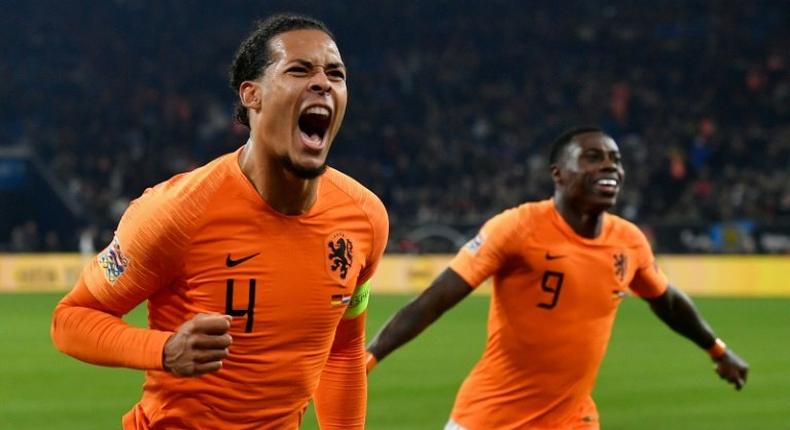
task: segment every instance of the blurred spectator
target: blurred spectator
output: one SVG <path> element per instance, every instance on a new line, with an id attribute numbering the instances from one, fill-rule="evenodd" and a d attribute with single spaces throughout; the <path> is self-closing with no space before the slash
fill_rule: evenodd
<path id="1" fill-rule="evenodd" d="M 17 252 L 21 253 L 42 251 L 43 249 L 41 238 L 38 229 L 38 225 L 32 221 L 28 221 L 23 224 L 15 227 L 11 229 L 11 237 L 9 249 L 12 252 Z"/>
<path id="2" fill-rule="evenodd" d="M 547 144 L 563 129 L 578 123 L 599 123 L 623 145 L 628 175 L 621 214 L 644 225 L 671 223 L 706 225 L 733 222 L 790 225 L 790 25 L 790 7 L 787 2 L 760 1 L 731 3 L 673 0 L 656 9 L 621 0 L 606 3 L 583 1 L 485 2 L 473 3 L 377 1 L 375 8 L 346 8 L 338 2 L 235 2 L 233 7 L 211 2 L 185 8 L 177 1 L 54 2 L 32 3 L 15 0 L 5 7 L 0 25 L 0 44 L 10 61 L 0 62 L 0 98 L 11 101 L 0 106 L 0 145 L 30 144 L 85 210 L 84 219 L 94 224 L 96 242 L 109 239 L 122 209 L 148 186 L 242 145 L 244 132 L 230 121 L 236 94 L 227 88 L 225 77 L 235 44 L 251 25 L 250 18 L 281 10 L 302 11 L 328 20 L 343 43 L 352 102 L 329 163 L 359 179 L 381 196 L 391 213 L 392 249 L 414 252 L 420 247 L 403 236 L 418 225 L 437 223 L 468 230 L 496 212 L 522 201 L 546 197 L 551 189 L 545 170 Z M 81 251 L 89 249 L 75 227 L 72 238 L 33 237 L 39 234 L 17 226 L 10 237 L 9 249 L 45 249 L 79 243 Z"/>

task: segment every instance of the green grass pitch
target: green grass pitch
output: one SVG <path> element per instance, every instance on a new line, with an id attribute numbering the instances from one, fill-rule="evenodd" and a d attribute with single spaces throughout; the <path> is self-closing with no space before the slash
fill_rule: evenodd
<path id="1" fill-rule="evenodd" d="M 696 299 L 698 307 L 720 335 L 752 365 L 747 387 L 739 393 L 717 378 L 705 354 L 663 326 L 640 300 L 631 298 L 622 304 L 608 353 L 600 373 L 595 393 L 604 430 L 628 429 L 761 430 L 790 429 L 790 299 Z M 43 429 L 80 430 L 120 428 L 120 418 L 140 396 L 142 372 L 89 366 L 54 351 L 49 338 L 50 315 L 61 294 L 0 294 L 0 429 L 17 430 Z M 384 361 L 370 376 L 368 427 L 373 430 L 398 429 L 442 429 L 458 386 L 483 349 L 488 298 L 473 296 L 464 301 L 419 337 Z M 373 334 L 389 316 L 408 300 L 406 296 L 376 296 L 370 299 L 369 334 Z M 138 308 L 128 319 L 137 324 L 144 322 L 144 313 Z M 303 429 L 317 429 L 314 416 L 308 415 Z"/>

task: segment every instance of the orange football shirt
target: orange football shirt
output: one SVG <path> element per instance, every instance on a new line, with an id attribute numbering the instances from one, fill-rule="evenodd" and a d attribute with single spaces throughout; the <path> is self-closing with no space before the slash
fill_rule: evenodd
<path id="1" fill-rule="evenodd" d="M 628 288 L 642 297 L 657 297 L 667 289 L 667 280 L 658 268 L 647 240 L 636 226 L 614 215 L 604 214 L 601 234 L 592 240 L 578 236 L 556 210 L 553 200 L 528 203 L 501 213 L 487 222 L 476 237 L 460 250 L 449 266 L 467 282 L 475 287 L 493 275 L 493 290 L 488 321 L 488 334 L 484 354 L 461 386 L 451 416 L 459 424 L 469 430 L 548 429 L 598 429 L 598 416 L 590 395 L 609 340 L 617 309 Z"/>
<path id="2" fill-rule="evenodd" d="M 237 150 L 189 173 L 179 175 L 152 188 L 131 204 L 119 224 L 113 243 L 86 267 L 75 290 L 61 302 L 53 321 L 53 340 L 69 353 L 92 363 L 147 368 L 141 401 L 123 418 L 124 429 L 297 429 L 309 399 L 324 388 L 328 406 L 316 405 L 321 420 L 322 411 L 333 415 L 334 423 L 322 423 L 323 428 L 363 428 L 366 396 L 364 361 L 364 311 L 348 316 L 347 311 L 376 269 L 388 239 L 388 219 L 383 205 L 374 194 L 349 177 L 331 168 L 320 177 L 316 202 L 306 215 L 286 216 L 271 209 L 240 170 Z M 162 370 L 162 348 L 169 335 L 197 313 L 233 314 L 230 332 L 233 342 L 221 370 L 193 378 L 178 377 Z M 85 286 L 105 310 L 119 317 L 147 299 L 149 331 L 118 326 L 114 320 L 104 326 L 79 324 L 78 318 L 102 318 L 78 312 L 85 303 Z M 331 399 L 334 394 L 353 392 L 354 401 L 342 405 Z M 327 376 L 328 358 L 345 351 L 333 373 Z M 354 326 L 349 335 L 337 330 L 346 323 Z M 101 337 L 96 330 L 119 334 Z"/>

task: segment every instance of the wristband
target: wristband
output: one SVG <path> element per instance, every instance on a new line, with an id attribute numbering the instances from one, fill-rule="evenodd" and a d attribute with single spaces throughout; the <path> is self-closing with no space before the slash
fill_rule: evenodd
<path id="1" fill-rule="evenodd" d="M 720 339 L 716 338 L 713 345 L 707 349 L 708 354 L 712 359 L 716 359 L 721 358 L 725 354 L 727 347 L 725 343 Z"/>
<path id="2" fill-rule="evenodd" d="M 371 352 L 367 352 L 366 357 L 366 373 L 368 373 L 369 374 L 371 370 L 375 367 L 378 362 L 376 358 Z"/>

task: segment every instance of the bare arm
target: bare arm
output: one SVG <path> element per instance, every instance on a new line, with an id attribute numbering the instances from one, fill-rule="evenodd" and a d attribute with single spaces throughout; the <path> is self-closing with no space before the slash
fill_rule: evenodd
<path id="1" fill-rule="evenodd" d="M 705 322 L 696 309 L 691 299 L 679 290 L 670 285 L 662 295 L 651 299 L 647 299 L 653 312 L 672 329 L 692 341 L 703 349 L 710 350 L 714 345 L 716 337 L 709 325 Z M 748 364 L 727 347 L 721 356 L 714 358 L 716 365 L 716 370 L 720 377 L 735 385 L 736 389 L 740 390 L 745 385 L 748 371 Z"/>
<path id="2" fill-rule="evenodd" d="M 415 337 L 436 320 L 446 311 L 451 308 L 472 292 L 473 288 L 453 270 L 448 268 L 443 271 L 432 283 L 428 289 L 423 292 L 395 314 L 385 325 L 373 339 L 367 348 L 377 361 L 382 361 L 390 353 Z"/>
<path id="3" fill-rule="evenodd" d="M 662 295 L 652 299 L 647 299 L 653 312 L 665 323 L 672 329 L 697 344 L 700 348 L 707 349 L 713 345 L 716 338 L 711 328 L 702 318 L 699 314 L 690 298 L 680 291 L 669 285 L 666 291 Z"/>

